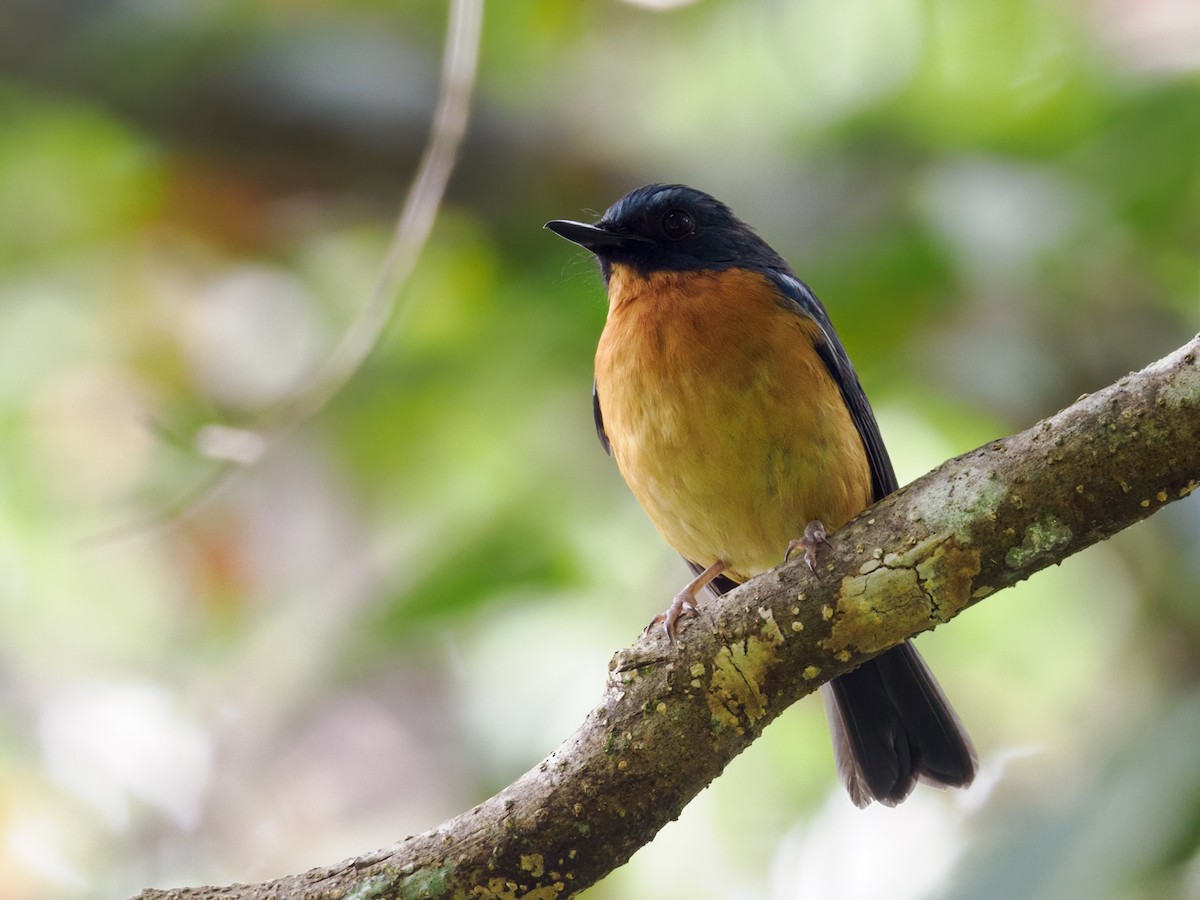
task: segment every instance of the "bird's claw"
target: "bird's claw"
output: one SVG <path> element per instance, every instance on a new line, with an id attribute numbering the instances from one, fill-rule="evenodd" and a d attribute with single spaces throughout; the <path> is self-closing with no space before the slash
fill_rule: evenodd
<path id="1" fill-rule="evenodd" d="M 804 559 L 812 572 L 816 575 L 816 555 L 817 547 L 821 544 L 828 544 L 826 528 L 820 520 L 813 520 L 806 525 L 803 536 L 790 542 L 785 553 L 784 561 L 788 561 L 795 552 L 803 550 Z"/>
<path id="2" fill-rule="evenodd" d="M 685 589 L 676 595 L 667 609 L 663 612 L 655 616 L 647 626 L 643 633 L 647 633 L 656 626 L 661 624 L 670 644 L 675 644 L 675 633 L 677 620 L 685 615 L 697 613 L 698 609 L 696 598 L 689 590 Z"/>

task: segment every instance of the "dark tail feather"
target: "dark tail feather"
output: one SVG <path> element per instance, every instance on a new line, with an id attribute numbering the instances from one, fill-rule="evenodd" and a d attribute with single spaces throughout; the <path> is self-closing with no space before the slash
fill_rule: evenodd
<path id="1" fill-rule="evenodd" d="M 975 750 L 961 723 L 927 666 L 910 642 L 906 642 L 832 682 L 823 689 L 831 728 L 838 772 L 855 805 L 864 807 L 874 800 L 892 807 L 905 799 L 919 780 L 945 787 L 967 787 L 973 779 L 978 765 Z"/>

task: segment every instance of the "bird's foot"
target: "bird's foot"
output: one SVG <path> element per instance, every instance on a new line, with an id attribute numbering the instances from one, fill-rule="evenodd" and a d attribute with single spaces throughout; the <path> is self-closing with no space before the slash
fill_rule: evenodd
<path id="1" fill-rule="evenodd" d="M 678 593 L 664 612 L 654 617 L 644 630 L 643 634 L 647 633 L 653 628 L 661 624 L 670 643 L 674 644 L 676 623 L 682 616 L 699 612 L 697 594 L 724 570 L 724 563 L 718 560 L 699 574 Z"/>
<path id="2" fill-rule="evenodd" d="M 675 644 L 675 637 L 676 623 L 680 617 L 698 612 L 698 602 L 693 592 L 686 588 L 675 595 L 667 609 L 655 616 L 647 626 L 644 633 L 661 624 L 670 643 Z"/>
<path id="3" fill-rule="evenodd" d="M 803 550 L 804 559 L 812 572 L 816 574 L 816 555 L 817 547 L 821 544 L 828 544 L 826 528 L 820 520 L 813 520 L 806 525 L 803 536 L 790 542 L 785 553 L 784 561 L 787 561 L 797 551 Z"/>

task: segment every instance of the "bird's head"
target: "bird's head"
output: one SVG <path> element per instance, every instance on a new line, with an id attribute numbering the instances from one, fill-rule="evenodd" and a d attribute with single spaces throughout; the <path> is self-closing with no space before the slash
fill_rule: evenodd
<path id="1" fill-rule="evenodd" d="M 680 184 L 651 184 L 632 191 L 613 204 L 594 225 L 561 219 L 550 221 L 544 226 L 564 238 L 582 246 L 596 255 L 607 279 L 614 264 L 630 266 L 643 275 L 661 271 L 694 271 L 739 268 L 762 268 L 787 270 L 787 265 L 751 228 L 734 216 L 729 207 L 704 192 Z"/>

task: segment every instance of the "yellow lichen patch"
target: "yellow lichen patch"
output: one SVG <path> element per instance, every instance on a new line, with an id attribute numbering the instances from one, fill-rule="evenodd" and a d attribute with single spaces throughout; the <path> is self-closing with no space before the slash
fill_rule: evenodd
<path id="1" fill-rule="evenodd" d="M 934 606 L 929 616 L 941 622 L 947 621 L 967 606 L 970 602 L 974 578 L 981 569 L 980 554 L 977 549 L 960 547 L 953 539 L 937 545 L 933 554 L 920 561 L 917 566 L 917 572 L 923 582 L 924 591 L 931 596 Z"/>
<path id="2" fill-rule="evenodd" d="M 527 871 L 535 878 L 540 877 L 544 872 L 544 859 L 542 854 L 533 853 L 535 854 L 521 855 L 520 860 L 520 866 L 523 871 Z"/>
<path id="3" fill-rule="evenodd" d="M 815 679 L 820 675 L 821 671 L 819 667 L 813 665 L 809 665 L 802 672 L 804 679 L 809 680 Z"/>
<path id="4" fill-rule="evenodd" d="M 758 612 L 763 621 L 760 632 L 764 640 L 777 646 L 783 643 L 783 634 L 774 619 L 772 611 L 768 608 L 764 607 L 760 607 Z"/>
<path id="5" fill-rule="evenodd" d="M 960 546 L 952 536 L 941 535 L 923 541 L 871 573 L 844 579 L 840 589 L 837 618 L 823 646 L 835 652 L 846 650 L 865 653 L 878 652 L 895 643 L 895 636 L 901 631 L 912 633 L 927 627 L 933 622 L 946 621 L 970 603 L 973 577 L 980 571 L 980 555 L 977 549 Z"/>
<path id="6" fill-rule="evenodd" d="M 469 896 L 478 900 L 534 900 L 555 900 L 565 889 L 565 885 L 561 882 L 550 885 L 536 887 L 530 890 L 524 885 L 519 885 L 514 882 L 498 878 L 490 878 L 486 886 L 476 885 L 470 892 Z"/>
<path id="7" fill-rule="evenodd" d="M 777 649 L 783 642 L 783 635 L 769 612 L 758 634 L 752 634 L 742 641 L 721 648 L 714 661 L 712 675 L 707 692 L 707 700 L 712 717 L 721 725 L 741 731 L 740 717 L 744 714 L 752 724 L 764 716 L 767 698 L 760 686 L 766 672 L 775 658 Z"/>
<path id="8" fill-rule="evenodd" d="M 715 661 L 713 676 L 708 689 L 707 698 L 710 711 L 716 720 L 726 727 L 740 729 L 740 716 L 743 712 L 752 723 L 763 715 L 766 699 L 762 693 L 757 679 L 742 669 L 747 661 L 747 652 L 742 645 L 735 645 L 734 649 L 722 648 Z M 747 642 L 751 647 L 751 652 L 755 652 L 754 642 Z"/>

